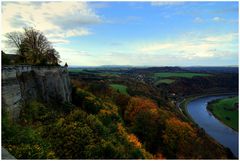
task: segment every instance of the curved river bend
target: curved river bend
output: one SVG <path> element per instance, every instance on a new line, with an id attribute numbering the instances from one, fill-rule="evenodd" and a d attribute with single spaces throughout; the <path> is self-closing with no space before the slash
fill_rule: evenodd
<path id="1" fill-rule="evenodd" d="M 224 146 L 229 148 L 238 159 L 238 132 L 235 131 L 225 125 L 218 120 L 206 109 L 207 107 L 207 103 L 211 101 L 216 99 L 230 97 L 228 96 L 208 96 L 200 98 L 190 101 L 187 106 L 187 111 L 194 121 L 196 123 L 202 128 L 206 131 L 205 132 Z"/>

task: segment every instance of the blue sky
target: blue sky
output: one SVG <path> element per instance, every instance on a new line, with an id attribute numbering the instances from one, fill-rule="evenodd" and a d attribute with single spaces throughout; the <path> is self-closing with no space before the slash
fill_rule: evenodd
<path id="1" fill-rule="evenodd" d="M 71 1 L 59 2 L 51 2 L 2 2 L 2 34 L 14 31 L 22 31 L 22 28 L 28 26 L 35 27 L 44 33 L 60 54 L 63 63 L 67 62 L 70 65 L 88 66 L 109 65 L 159 66 L 181 66 L 204 65 L 212 66 L 233 65 L 238 65 L 238 2 L 75 2 Z M 2 49 L 10 53 L 14 53 L 14 50 L 6 45 L 3 37 L 2 42 Z"/>

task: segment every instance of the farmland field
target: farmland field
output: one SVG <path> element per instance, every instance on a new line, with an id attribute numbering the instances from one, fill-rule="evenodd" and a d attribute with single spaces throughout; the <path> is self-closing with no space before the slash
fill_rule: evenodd
<path id="1" fill-rule="evenodd" d="M 184 73 L 174 72 L 162 72 L 160 73 L 154 73 L 154 78 L 165 78 L 176 77 L 191 78 L 195 76 L 210 76 L 210 74 L 198 73 L 182 72 Z"/>
<path id="2" fill-rule="evenodd" d="M 83 70 L 84 69 L 76 68 L 69 68 L 68 71 L 74 73 L 89 73 Z"/>
<path id="3" fill-rule="evenodd" d="M 161 79 L 159 80 L 154 84 L 157 85 L 163 83 L 168 84 L 170 84 L 176 81 L 172 79 Z"/>
<path id="4" fill-rule="evenodd" d="M 117 84 L 110 84 L 110 86 L 114 89 L 118 91 L 122 94 L 124 94 L 128 95 L 127 91 L 127 87 L 125 85 Z"/>
<path id="5" fill-rule="evenodd" d="M 238 130 L 238 97 L 230 97 L 232 98 L 227 98 L 214 101 L 213 102 L 209 104 L 208 108 L 213 114 L 215 116 L 224 123 L 232 128 L 236 130 Z"/>

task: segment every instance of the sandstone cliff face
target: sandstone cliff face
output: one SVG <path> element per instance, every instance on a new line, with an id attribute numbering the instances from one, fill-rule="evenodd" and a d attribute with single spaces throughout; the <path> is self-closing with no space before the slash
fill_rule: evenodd
<path id="1" fill-rule="evenodd" d="M 56 103 L 71 102 L 71 89 L 70 80 L 67 69 L 63 67 L 42 67 L 20 66 L 15 67 L 4 67 L 2 70 L 2 108 L 10 113 L 13 119 L 18 119 L 22 103 L 26 102 L 30 100 L 40 100 L 48 103 L 52 103 L 52 102 Z"/>
<path id="2" fill-rule="evenodd" d="M 18 115 L 19 117 L 21 102 L 21 96 L 20 85 L 16 77 L 16 69 L 12 69 L 6 68 L 8 69 L 2 70 L 2 109 L 9 112 L 12 117 L 13 115 L 13 118 L 17 118 Z"/>

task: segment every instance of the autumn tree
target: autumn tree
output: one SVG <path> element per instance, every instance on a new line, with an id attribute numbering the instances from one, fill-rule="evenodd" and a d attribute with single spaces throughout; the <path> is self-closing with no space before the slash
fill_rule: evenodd
<path id="1" fill-rule="evenodd" d="M 52 47 L 51 42 L 49 42 L 43 33 L 33 28 L 24 28 L 24 32 L 23 33 L 19 32 L 14 32 L 8 33 L 5 35 L 8 40 L 8 44 L 12 47 L 13 47 L 17 49 L 17 53 L 20 57 L 22 63 L 33 64 L 33 65 L 38 64 L 46 65 L 47 64 L 57 65 L 60 61 L 60 57 L 58 52 Z"/>
<path id="2" fill-rule="evenodd" d="M 132 122 L 135 118 L 137 114 L 141 111 L 144 111 L 152 109 L 156 109 L 158 108 L 157 104 L 150 99 L 146 98 L 138 97 L 132 97 L 129 101 L 125 111 L 124 118 L 127 121 Z"/>
<path id="3" fill-rule="evenodd" d="M 193 148 L 197 137 L 196 132 L 188 123 L 184 122 L 181 121 L 174 117 L 169 119 L 166 122 L 166 128 L 163 135 L 163 140 L 165 148 L 166 148 L 165 151 L 170 158 L 190 158 L 192 157 L 191 154 L 194 150 Z"/>

